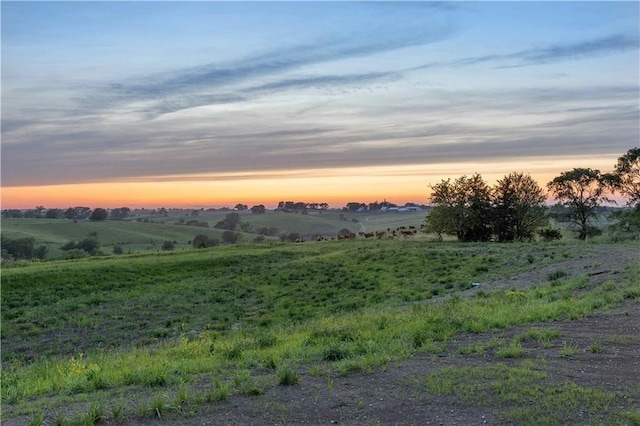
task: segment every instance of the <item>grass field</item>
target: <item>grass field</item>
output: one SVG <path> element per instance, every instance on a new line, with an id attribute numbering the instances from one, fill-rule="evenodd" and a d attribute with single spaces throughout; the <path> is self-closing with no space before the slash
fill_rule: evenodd
<path id="1" fill-rule="evenodd" d="M 442 350 L 441 344 L 462 333 L 480 333 L 516 325 L 575 318 L 640 297 L 640 269 L 636 266 L 631 279 L 618 286 L 605 285 L 588 288 L 584 277 L 569 277 L 559 272 L 527 287 L 477 293 L 475 297 L 463 297 L 475 281 L 480 283 L 591 254 L 594 246 L 574 243 L 488 244 L 435 243 L 424 240 L 362 240 L 294 244 L 272 243 L 240 245 L 157 254 L 99 257 L 79 260 L 22 264 L 2 270 L 2 420 L 21 419 L 36 424 L 46 416 L 59 424 L 89 424 L 102 419 L 112 420 L 179 417 L 188 411 L 192 416 L 205 406 L 235 394 L 254 395 L 279 384 L 295 385 L 301 371 L 314 375 L 341 375 L 373 371 L 396 359 Z M 506 358 L 519 349 L 508 345 L 503 348 Z M 429 386 L 440 386 L 435 377 Z"/>
<path id="2" fill-rule="evenodd" d="M 2 219 L 2 234 L 9 238 L 34 238 L 36 246 L 44 245 L 48 247 L 47 260 L 55 260 L 64 259 L 66 253 L 59 248 L 69 240 L 80 241 L 91 233 L 97 234 L 101 251 L 106 254 L 111 254 L 115 245 L 120 246 L 124 253 L 149 253 L 161 251 L 164 241 L 173 241 L 176 250 L 190 249 L 193 238 L 200 233 L 220 240 L 224 230 L 214 228 L 215 224 L 222 220 L 228 211 L 203 211 L 196 217 L 183 213 L 172 212 L 167 217 L 155 215 L 138 215 L 126 221 L 109 221 L 95 222 L 84 220 L 75 221 L 64 219 Z M 344 227 L 355 233 L 365 230 L 369 232 L 390 227 L 409 225 L 419 226 L 424 220 L 425 213 L 393 213 L 369 216 L 365 214 L 345 213 L 334 211 L 326 211 L 321 213 L 315 212 L 307 215 L 291 213 L 271 212 L 259 215 L 243 212 L 241 216 L 242 221 L 252 227 L 246 232 L 239 231 L 243 242 L 251 242 L 259 235 L 255 233 L 258 228 L 276 228 L 279 233 L 266 239 L 276 239 L 280 233 L 298 233 L 303 238 L 307 239 L 316 234 L 334 236 Z M 207 223 L 209 227 L 188 226 L 178 224 L 179 220 L 187 221 L 192 219 Z"/>

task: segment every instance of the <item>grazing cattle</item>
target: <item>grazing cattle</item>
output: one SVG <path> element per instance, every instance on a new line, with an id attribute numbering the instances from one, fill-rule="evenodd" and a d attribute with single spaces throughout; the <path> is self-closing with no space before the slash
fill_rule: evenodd
<path id="1" fill-rule="evenodd" d="M 355 233 L 347 233 L 343 234 L 338 234 L 338 238 L 339 240 L 350 239 L 355 239 L 356 235 Z"/>
<path id="2" fill-rule="evenodd" d="M 383 237 L 387 234 L 386 233 L 385 231 L 377 231 L 375 234 L 378 239 L 385 238 Z"/>

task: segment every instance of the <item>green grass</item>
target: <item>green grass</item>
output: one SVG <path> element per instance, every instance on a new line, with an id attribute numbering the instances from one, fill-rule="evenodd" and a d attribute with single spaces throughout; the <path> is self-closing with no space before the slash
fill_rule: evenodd
<path id="1" fill-rule="evenodd" d="M 440 395 L 450 395 L 480 406 L 494 408 L 501 421 L 523 425 L 592 424 L 628 424 L 626 420 L 633 417 L 633 412 L 621 412 L 618 405 L 622 398 L 614 393 L 580 386 L 571 381 L 556 382 L 546 373 L 533 368 L 529 363 L 524 363 L 520 366 L 509 366 L 500 364 L 482 367 L 452 368 L 443 369 L 424 378 L 423 384 L 427 392 Z"/>
<path id="2" fill-rule="evenodd" d="M 305 244 L 239 245 L 166 254 L 111 257 L 40 263 L 2 270 L 2 397 L 4 418 L 24 414 L 34 416 L 51 407 L 79 406 L 87 413 L 87 402 L 114 401 L 102 408 L 101 417 L 181 416 L 176 407 L 192 406 L 198 401 L 219 401 L 235 394 L 256 395 L 277 384 L 294 385 L 303 370 L 343 375 L 371 371 L 418 352 L 435 353 L 444 350 L 442 344 L 461 333 L 479 333 L 517 325 L 581 317 L 595 310 L 613 306 L 625 298 L 639 298 L 640 266 L 627 284 L 584 289 L 585 278 L 566 279 L 554 283 L 542 282 L 528 290 L 488 292 L 481 297 L 460 297 L 461 284 L 512 274 L 530 266 L 529 254 L 540 258 L 541 248 L 555 250 L 553 245 L 522 244 L 505 246 L 491 245 L 436 244 L 423 241 L 356 241 Z M 520 341 L 558 338 L 553 329 L 536 328 L 506 348 L 518 350 Z M 143 395 L 134 405 L 122 395 Z M 198 388 L 190 384 L 207 381 L 212 385 Z M 435 290 L 440 299 L 430 303 Z M 572 251 L 578 257 L 583 245 Z"/>

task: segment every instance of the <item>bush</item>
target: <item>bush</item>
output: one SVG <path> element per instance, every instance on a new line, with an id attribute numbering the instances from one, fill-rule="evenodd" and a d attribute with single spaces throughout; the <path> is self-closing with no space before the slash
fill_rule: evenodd
<path id="1" fill-rule="evenodd" d="M 542 241 L 549 242 L 554 240 L 558 240 L 562 239 L 562 234 L 560 230 L 559 229 L 551 228 L 546 228 L 538 231 L 538 235 L 544 240 Z"/>
<path id="2" fill-rule="evenodd" d="M 161 247 L 163 251 L 170 251 L 174 250 L 175 246 L 175 242 L 173 241 L 167 240 L 163 242 L 162 247 Z"/>
<path id="3" fill-rule="evenodd" d="M 222 237 L 222 241 L 225 243 L 229 244 L 233 244 L 239 241 L 240 238 L 240 234 L 236 232 L 230 231 L 232 230 L 227 230 L 223 232 Z"/>
<path id="4" fill-rule="evenodd" d="M 78 248 L 74 248 L 67 251 L 65 258 L 66 259 L 80 259 L 85 258 L 90 256 L 90 254 L 84 250 Z"/>

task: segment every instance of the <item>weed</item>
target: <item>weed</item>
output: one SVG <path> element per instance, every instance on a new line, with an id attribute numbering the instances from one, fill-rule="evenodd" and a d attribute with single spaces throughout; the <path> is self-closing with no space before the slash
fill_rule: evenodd
<path id="1" fill-rule="evenodd" d="M 495 356 L 502 358 L 518 358 L 522 356 L 524 351 L 519 342 L 512 342 L 509 346 L 505 346 L 498 349 Z"/>
<path id="2" fill-rule="evenodd" d="M 351 355 L 350 351 L 342 345 L 336 345 L 338 344 L 332 346 L 325 349 L 321 358 L 325 361 L 339 361 L 350 357 Z"/>
<path id="3" fill-rule="evenodd" d="M 212 386 L 213 390 L 212 395 L 212 399 L 216 401 L 222 401 L 228 399 L 231 393 L 229 384 L 226 382 L 218 381 L 216 380 Z"/>
<path id="4" fill-rule="evenodd" d="M 125 411 L 125 405 L 121 402 L 117 403 L 111 407 L 111 417 L 116 421 L 120 421 L 124 419 Z"/>
<path id="5" fill-rule="evenodd" d="M 162 414 L 166 411 L 167 407 L 164 398 L 160 394 L 156 394 L 150 401 L 149 406 L 151 412 L 154 417 L 156 416 L 160 419 L 162 419 Z"/>
<path id="6" fill-rule="evenodd" d="M 559 330 L 551 328 L 533 328 L 524 333 L 519 335 L 514 338 L 519 341 L 534 340 L 538 341 L 543 347 L 548 347 L 551 341 L 561 336 L 562 334 Z"/>
<path id="7" fill-rule="evenodd" d="M 594 342 L 590 345 L 590 349 L 592 353 L 599 353 L 602 351 L 602 347 L 600 343 L 598 342 Z"/>
<path id="8" fill-rule="evenodd" d="M 100 403 L 96 402 L 92 402 L 88 410 L 85 414 L 81 416 L 80 420 L 82 424 L 88 425 L 92 425 L 99 422 L 103 419 L 104 413 L 104 406 Z"/>
<path id="9" fill-rule="evenodd" d="M 570 344 L 566 342 L 563 342 L 563 346 L 560 352 L 560 355 L 567 358 L 571 358 L 579 354 L 580 350 L 580 348 L 575 345 Z"/>
<path id="10" fill-rule="evenodd" d="M 178 389 L 175 396 L 173 408 L 174 408 L 178 411 L 182 411 L 182 407 L 188 403 L 189 397 L 189 388 L 187 384 L 182 384 Z"/>
<path id="11" fill-rule="evenodd" d="M 550 281 L 556 281 L 569 275 L 566 271 L 562 270 L 556 270 L 547 274 L 547 280 Z"/>
<path id="12" fill-rule="evenodd" d="M 29 420 L 27 424 L 29 426 L 40 426 L 44 425 L 45 419 L 45 412 L 39 412 L 41 413 L 34 414 Z"/>
<path id="13" fill-rule="evenodd" d="M 285 366 L 279 370 L 277 374 L 278 378 L 278 385 L 294 385 L 298 383 L 300 379 L 298 373 L 289 366 Z"/>

